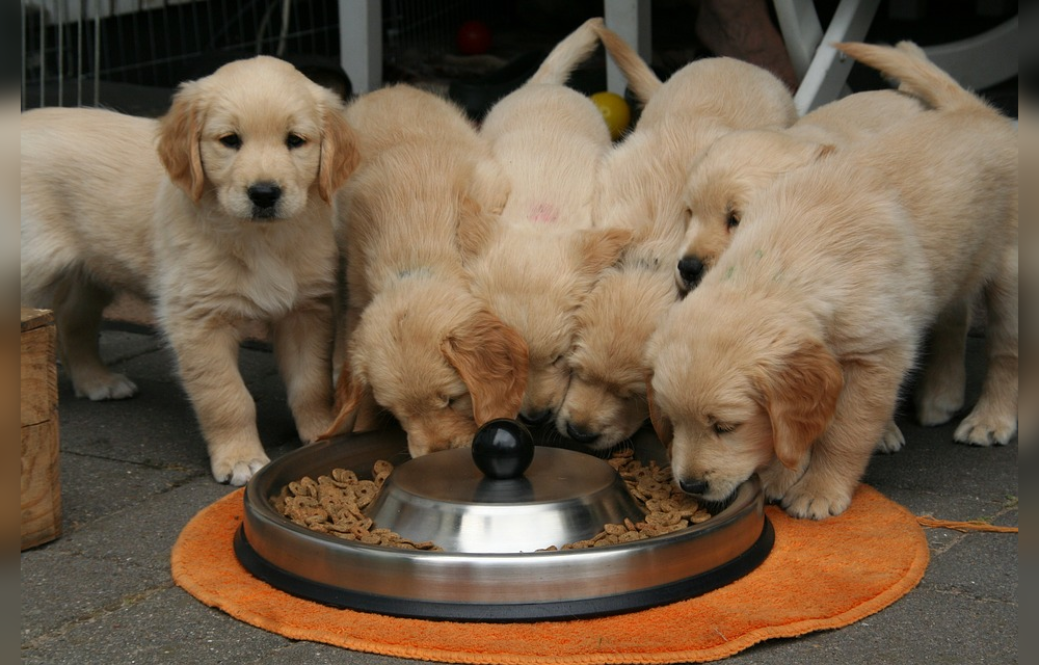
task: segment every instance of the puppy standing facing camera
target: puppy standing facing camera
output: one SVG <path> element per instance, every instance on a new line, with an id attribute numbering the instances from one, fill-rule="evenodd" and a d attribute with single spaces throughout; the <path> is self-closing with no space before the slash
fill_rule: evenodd
<path id="1" fill-rule="evenodd" d="M 126 398 L 137 392 L 133 381 L 106 368 L 100 358 L 96 341 L 104 308 L 118 292 L 126 291 L 154 302 L 159 327 L 175 352 L 181 379 L 199 420 L 216 480 L 241 486 L 268 461 L 256 427 L 255 406 L 237 368 L 238 347 L 248 323 L 268 323 L 300 438 L 312 442 L 331 421 L 331 311 L 337 256 L 334 232 L 334 194 L 353 170 L 358 159 L 354 133 L 343 117 L 340 100 L 282 60 L 262 56 L 230 63 L 207 77 L 181 85 L 168 114 L 156 121 L 95 109 L 41 109 L 23 113 L 21 139 L 21 301 L 54 309 L 62 361 L 78 395 L 97 400 Z"/>

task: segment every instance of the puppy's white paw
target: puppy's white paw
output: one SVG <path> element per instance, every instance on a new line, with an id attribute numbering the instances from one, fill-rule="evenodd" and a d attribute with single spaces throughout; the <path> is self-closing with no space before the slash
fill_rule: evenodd
<path id="1" fill-rule="evenodd" d="M 79 380 L 74 382 L 75 393 L 77 397 L 86 397 L 93 401 L 124 399 L 131 397 L 139 391 L 136 384 L 124 375 L 117 373 L 109 373 Z"/>
<path id="2" fill-rule="evenodd" d="M 905 438 L 896 424 L 893 420 L 889 421 L 875 448 L 876 452 L 887 454 L 895 453 L 901 450 L 905 445 Z"/>
<path id="3" fill-rule="evenodd" d="M 814 490 L 811 482 L 802 482 L 792 488 L 782 500 L 781 504 L 788 514 L 796 518 L 804 518 L 818 520 L 841 514 L 850 506 L 852 497 L 851 493 L 841 490 L 829 490 L 825 492 L 818 492 Z"/>
<path id="4" fill-rule="evenodd" d="M 1008 415 L 1002 417 L 991 414 L 981 413 L 976 409 L 961 422 L 954 434 L 954 440 L 959 443 L 976 446 L 983 446 L 1004 445 L 1008 444 L 1017 431 L 1017 421 L 1016 417 Z"/>
<path id="5" fill-rule="evenodd" d="M 947 423 L 963 407 L 963 399 L 962 390 L 957 394 L 946 394 L 942 393 L 930 394 L 920 399 L 917 405 L 917 416 L 920 423 L 925 426 L 937 426 Z"/>
<path id="6" fill-rule="evenodd" d="M 212 473 L 217 482 L 230 484 L 234 486 L 241 486 L 246 484 L 252 476 L 270 461 L 266 454 L 260 453 L 259 455 L 244 459 L 224 458 L 218 459 L 214 458 L 211 462 Z"/>

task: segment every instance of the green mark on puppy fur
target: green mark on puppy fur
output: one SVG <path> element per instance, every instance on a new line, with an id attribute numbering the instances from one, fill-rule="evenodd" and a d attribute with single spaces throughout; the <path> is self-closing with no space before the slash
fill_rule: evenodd
<path id="1" fill-rule="evenodd" d="M 730 266 L 727 270 L 724 275 L 723 280 L 724 281 L 730 280 L 733 276 L 735 272 L 736 268 L 735 266 Z"/>
<path id="2" fill-rule="evenodd" d="M 764 251 L 760 249 L 757 249 L 755 253 L 755 257 L 759 260 L 763 258 L 764 256 Z"/>

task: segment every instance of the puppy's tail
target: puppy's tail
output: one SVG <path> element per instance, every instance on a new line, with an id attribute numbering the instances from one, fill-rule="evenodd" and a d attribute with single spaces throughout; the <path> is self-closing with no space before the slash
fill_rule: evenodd
<path id="1" fill-rule="evenodd" d="M 894 47 L 853 42 L 833 44 L 835 48 L 860 62 L 877 70 L 886 77 L 899 81 L 899 90 L 919 99 L 932 108 L 941 111 L 990 109 L 983 100 L 964 88 L 947 73 L 930 61 L 922 49 L 912 41 L 901 41 Z"/>
<path id="2" fill-rule="evenodd" d="M 599 44 L 599 38 L 596 28 L 602 25 L 603 19 L 598 17 L 589 19 L 557 44 L 529 80 L 529 83 L 563 85 L 567 82 L 573 70 L 581 63 L 589 57 Z"/>
<path id="3" fill-rule="evenodd" d="M 618 34 L 608 28 L 600 21 L 595 29 L 607 52 L 623 73 L 628 82 L 630 88 L 639 102 L 645 104 L 661 86 L 662 82 L 650 67 L 626 41 Z"/>

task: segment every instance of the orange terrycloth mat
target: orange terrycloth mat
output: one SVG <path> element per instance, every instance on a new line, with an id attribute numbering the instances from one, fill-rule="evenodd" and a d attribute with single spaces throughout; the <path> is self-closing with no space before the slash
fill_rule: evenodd
<path id="1" fill-rule="evenodd" d="M 928 544 L 914 515 L 868 486 L 860 486 L 851 507 L 840 516 L 820 522 L 792 519 L 773 505 L 765 510 L 775 529 L 775 545 L 769 557 L 755 570 L 732 584 L 691 599 L 649 609 L 603 617 L 566 621 L 511 623 L 454 622 L 399 618 L 334 608 L 292 596 L 254 578 L 237 561 L 231 545 L 244 513 L 242 490 L 235 491 L 199 512 L 183 530 L 172 551 L 172 572 L 175 582 L 201 601 L 247 623 L 292 639 L 326 643 L 354 650 L 401 658 L 496 665 L 604 665 L 610 663 L 661 663 L 704 662 L 728 657 L 766 639 L 796 637 L 814 631 L 843 627 L 887 607 L 913 589 L 922 578 L 929 561 Z"/>

